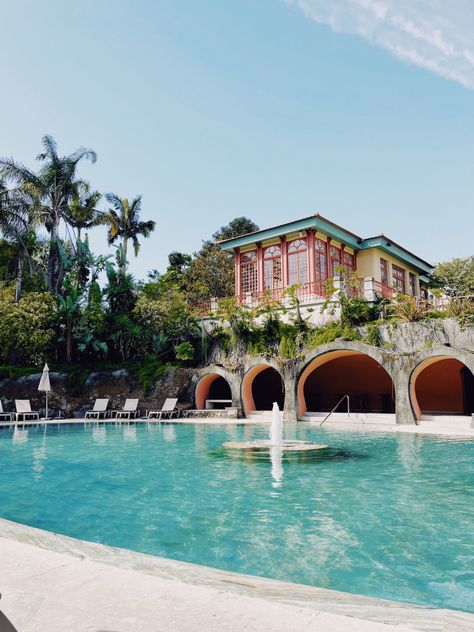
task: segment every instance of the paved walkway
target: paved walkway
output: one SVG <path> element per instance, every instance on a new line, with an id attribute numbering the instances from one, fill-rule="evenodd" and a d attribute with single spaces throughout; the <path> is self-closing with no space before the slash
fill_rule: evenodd
<path id="1" fill-rule="evenodd" d="M 144 555 L 60 536 L 0 519 L 0 612 L 0 632 L 218 632 L 413 632 L 417 630 L 443 632 L 472 632 L 474 628 L 474 615 L 413 606 L 241 575 Z"/>

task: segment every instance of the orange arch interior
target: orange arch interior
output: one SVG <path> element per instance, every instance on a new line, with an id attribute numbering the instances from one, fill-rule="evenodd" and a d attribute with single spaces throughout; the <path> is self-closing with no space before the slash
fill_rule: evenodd
<path id="1" fill-rule="evenodd" d="M 254 367 L 249 370 L 244 377 L 242 384 L 242 395 L 244 411 L 246 415 L 251 412 L 256 410 L 256 406 L 253 389 L 253 386 L 255 378 L 266 370 L 271 369 L 276 372 L 271 365 L 263 364 Z"/>
<path id="2" fill-rule="evenodd" d="M 410 395 L 415 418 L 420 419 L 423 414 L 436 414 L 441 415 L 445 414 L 458 415 L 469 414 L 474 411 L 474 377 L 464 363 L 457 359 L 449 356 L 436 356 L 421 363 L 413 372 L 410 384 Z"/>
<path id="3" fill-rule="evenodd" d="M 206 408 L 206 400 L 210 398 L 211 387 L 216 383 L 219 379 L 224 381 L 228 388 L 229 394 L 226 399 L 231 397 L 230 392 L 230 387 L 225 379 L 219 373 L 213 373 L 203 376 L 196 385 L 195 398 L 196 407 L 198 410 L 202 410 Z"/>
<path id="4" fill-rule="evenodd" d="M 394 412 L 394 391 L 392 379 L 384 368 L 373 358 L 363 353 L 349 350 L 338 350 L 316 357 L 303 371 L 298 382 L 297 391 L 299 413 L 302 417 L 308 410 L 308 400 L 312 390 L 318 391 L 318 403 L 316 410 L 312 407 L 313 412 L 330 411 L 342 395 L 348 394 L 352 400 L 351 405 L 351 410 L 358 409 L 368 411 Z M 316 401 L 316 396 L 311 399 Z"/>

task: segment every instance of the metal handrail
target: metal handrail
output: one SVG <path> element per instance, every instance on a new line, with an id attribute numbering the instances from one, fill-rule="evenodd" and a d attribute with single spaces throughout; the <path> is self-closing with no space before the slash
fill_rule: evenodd
<path id="1" fill-rule="evenodd" d="M 347 409 L 348 419 L 350 419 L 350 399 L 348 394 L 344 394 L 341 398 L 333 408 L 327 415 L 320 424 L 320 428 L 334 412 L 339 406 L 343 400 L 347 398 Z"/>

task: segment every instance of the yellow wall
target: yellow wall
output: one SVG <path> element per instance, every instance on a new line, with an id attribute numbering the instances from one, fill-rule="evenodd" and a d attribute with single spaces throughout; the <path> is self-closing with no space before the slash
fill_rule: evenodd
<path id="1" fill-rule="evenodd" d="M 405 271 L 405 281 L 406 291 L 409 292 L 409 282 L 408 273 L 411 272 L 415 275 L 417 282 L 417 294 L 419 294 L 419 275 L 415 269 L 408 266 L 397 259 L 376 248 L 371 248 L 357 253 L 357 273 L 362 277 L 372 277 L 381 283 L 380 259 L 383 258 L 388 262 L 388 283 L 391 287 L 393 283 L 392 265 L 394 264 Z"/>

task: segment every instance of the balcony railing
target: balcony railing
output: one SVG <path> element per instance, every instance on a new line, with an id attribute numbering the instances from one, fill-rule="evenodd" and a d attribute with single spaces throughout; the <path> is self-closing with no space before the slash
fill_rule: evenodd
<path id="1" fill-rule="evenodd" d="M 372 278 L 373 290 L 379 297 L 384 298 L 391 298 L 395 295 L 396 291 L 394 288 L 373 279 Z"/>
<path id="2" fill-rule="evenodd" d="M 292 301 L 292 295 L 296 298 L 301 305 L 308 305 L 316 303 L 320 303 L 331 297 L 329 295 L 341 291 L 341 285 L 339 279 L 334 279 L 334 291 L 328 290 L 327 284 L 322 282 L 314 282 L 303 284 L 295 285 L 293 289 L 287 288 L 276 288 L 259 292 L 249 292 L 233 297 L 227 297 L 227 299 L 234 298 L 239 305 L 246 305 L 253 308 L 267 304 L 274 301 L 290 306 Z M 225 300 L 216 298 L 207 301 L 203 301 L 192 305 L 193 311 L 200 317 L 208 315 L 215 311 L 218 307 L 220 301 Z M 350 296 L 364 296 L 364 278 L 353 280 L 350 284 L 344 284 L 343 291 Z"/>

